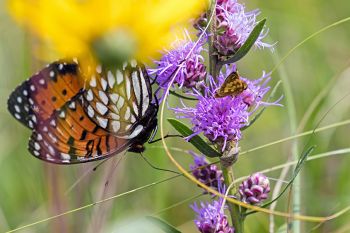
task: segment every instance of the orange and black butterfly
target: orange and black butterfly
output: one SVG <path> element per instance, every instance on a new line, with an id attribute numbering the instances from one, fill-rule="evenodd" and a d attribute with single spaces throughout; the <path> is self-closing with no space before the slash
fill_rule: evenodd
<path id="1" fill-rule="evenodd" d="M 144 66 L 133 60 L 129 63 L 125 63 L 122 68 L 108 70 L 98 67 L 91 77 L 85 77 L 81 70 L 77 61 L 66 61 L 62 60 L 51 64 L 24 82 L 13 91 L 8 100 L 8 108 L 11 114 L 19 121 L 33 131 L 29 143 L 29 151 L 36 157 L 48 162 L 60 164 L 72 164 L 92 161 L 107 158 L 125 150 L 136 152 L 140 152 L 144 150 L 143 146 L 157 126 L 157 119 L 158 105 L 157 101 L 152 101 L 152 92 L 150 79 Z"/>
<path id="2" fill-rule="evenodd" d="M 245 90 L 246 90 L 248 86 L 246 82 L 241 79 L 237 71 L 233 72 L 225 79 L 225 80 L 218 90 L 216 91 L 215 96 L 216 98 L 220 98 L 231 95 L 232 96 L 236 96 L 243 92 Z"/>

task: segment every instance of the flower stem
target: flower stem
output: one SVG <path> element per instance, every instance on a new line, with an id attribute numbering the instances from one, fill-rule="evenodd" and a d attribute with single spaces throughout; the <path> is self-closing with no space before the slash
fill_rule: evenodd
<path id="1" fill-rule="evenodd" d="M 236 233 L 243 233 L 244 231 L 244 217 L 241 213 L 241 209 L 239 205 L 234 204 L 230 202 L 227 203 L 230 212 L 233 228 L 234 226 L 235 232 Z M 234 182 L 234 176 L 233 172 L 232 165 L 226 167 L 224 163 L 221 163 L 222 170 L 226 187 L 231 187 L 229 191 L 228 190 L 228 195 L 232 196 L 236 194 L 236 187 L 235 185 L 231 186 Z"/>

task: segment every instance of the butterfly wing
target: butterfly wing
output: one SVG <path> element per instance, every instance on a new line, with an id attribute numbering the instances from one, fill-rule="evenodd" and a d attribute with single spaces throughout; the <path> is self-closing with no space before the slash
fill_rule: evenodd
<path id="1" fill-rule="evenodd" d="M 52 163 L 65 164 L 81 163 L 105 158 L 118 153 L 130 147 L 134 142 L 134 138 L 138 136 L 144 141 L 145 131 L 147 127 L 145 119 L 150 116 L 155 117 L 158 108 L 150 107 L 152 99 L 150 81 L 144 68 L 135 62 L 123 65 L 122 70 L 118 69 L 115 74 L 111 76 L 111 71 L 105 71 L 98 67 L 95 74 L 90 79 L 88 88 L 84 89 L 86 77 L 81 73 L 77 63 L 69 63 L 57 62 L 50 65 L 19 86 L 11 95 L 8 102 L 11 114 L 25 125 L 34 130 L 29 142 L 29 150 L 35 157 Z"/>
<path id="2" fill-rule="evenodd" d="M 69 101 L 61 108 L 57 110 L 47 119 L 40 122 L 37 128 L 33 132 L 29 144 L 29 151 L 35 156 L 40 159 L 54 163 L 65 164 L 70 164 L 86 162 L 106 158 L 124 150 L 130 145 L 131 141 L 121 138 L 116 137 L 97 125 L 87 114 L 83 108 L 83 92 L 81 92 Z"/>
<path id="3" fill-rule="evenodd" d="M 24 125 L 34 130 L 39 120 L 44 120 L 50 117 L 54 110 L 61 107 L 81 89 L 81 84 L 82 80 L 80 79 L 78 66 L 75 62 L 68 63 L 64 61 L 59 61 L 51 64 L 33 76 L 29 79 L 25 81 L 12 92 L 8 100 L 8 109 L 11 114 Z"/>
<path id="4" fill-rule="evenodd" d="M 236 96 L 241 93 L 246 89 L 247 89 L 247 83 L 241 79 L 240 78 L 238 72 L 232 72 L 225 80 L 224 82 L 218 90 L 216 91 L 215 96 L 217 98 L 225 97 L 226 96 L 231 95 Z"/>
<path id="5" fill-rule="evenodd" d="M 142 119 L 153 108 L 150 108 L 152 99 L 150 80 L 148 75 L 144 66 L 139 64 L 135 61 L 131 61 L 130 63 L 126 63 L 121 67 L 114 71 L 110 70 L 106 71 L 102 69 L 98 70 L 97 77 L 93 76 L 91 78 L 84 96 L 85 97 L 84 106 L 90 118 L 94 120 L 97 125 L 115 135 L 120 137 L 131 138 L 136 137 L 142 128 L 138 124 Z"/>

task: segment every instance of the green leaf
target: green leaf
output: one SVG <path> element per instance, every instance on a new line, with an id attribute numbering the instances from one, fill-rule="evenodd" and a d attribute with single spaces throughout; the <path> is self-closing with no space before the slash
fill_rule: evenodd
<path id="1" fill-rule="evenodd" d="M 168 233 L 180 233 L 182 232 L 178 230 L 173 226 L 161 219 L 156 217 L 150 216 L 146 216 L 146 219 L 156 225 L 165 232 Z"/>
<path id="2" fill-rule="evenodd" d="M 200 136 L 196 135 L 197 136 L 193 136 L 189 141 L 192 145 L 196 147 L 200 152 L 209 157 L 220 157 L 221 155 L 220 153 L 215 150 L 204 141 Z M 171 125 L 183 136 L 185 137 L 189 136 L 193 134 L 193 131 L 187 126 L 181 122 L 176 119 L 172 118 L 169 118 L 168 120 Z"/>
<path id="3" fill-rule="evenodd" d="M 260 109 L 258 113 L 254 115 L 253 119 L 249 122 L 249 124 L 241 128 L 242 131 L 248 128 L 261 116 L 264 111 L 265 111 L 266 107 L 264 107 Z M 282 82 L 280 81 L 278 81 L 277 84 L 276 84 L 271 92 L 271 93 L 267 99 L 267 101 L 268 103 L 270 99 L 271 100 L 274 97 L 279 86 Z"/>
<path id="4" fill-rule="evenodd" d="M 219 62 L 218 64 L 221 65 L 233 63 L 241 59 L 247 54 L 258 38 L 264 27 L 266 20 L 267 19 L 263 19 L 256 25 L 250 34 L 245 42 L 237 51 L 233 56 L 224 61 Z"/>
<path id="5" fill-rule="evenodd" d="M 183 99 L 192 100 L 197 100 L 199 99 L 189 97 L 176 93 L 175 91 L 169 90 L 169 93 L 175 96 L 179 97 Z"/>

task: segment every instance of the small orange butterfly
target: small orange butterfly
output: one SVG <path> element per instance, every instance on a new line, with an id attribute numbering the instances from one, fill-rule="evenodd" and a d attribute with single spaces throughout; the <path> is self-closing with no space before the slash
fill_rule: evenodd
<path id="1" fill-rule="evenodd" d="M 247 89 L 248 86 L 246 82 L 241 79 L 237 71 L 236 71 L 234 72 L 233 72 L 226 78 L 224 82 L 221 86 L 216 92 L 215 94 L 215 98 L 220 98 L 231 95 L 234 96 L 236 96 L 243 92 L 243 91 Z"/>

